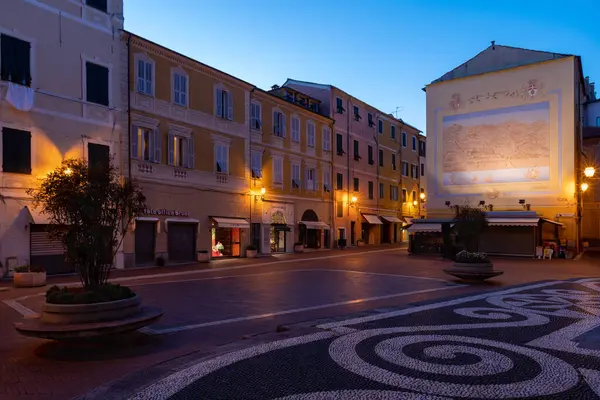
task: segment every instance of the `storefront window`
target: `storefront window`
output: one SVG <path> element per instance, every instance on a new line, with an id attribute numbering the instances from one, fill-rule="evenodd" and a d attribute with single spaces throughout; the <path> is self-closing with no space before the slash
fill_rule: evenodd
<path id="1" fill-rule="evenodd" d="M 212 240 L 212 257 L 238 257 L 241 255 L 240 228 L 212 228 L 211 236 Z"/>

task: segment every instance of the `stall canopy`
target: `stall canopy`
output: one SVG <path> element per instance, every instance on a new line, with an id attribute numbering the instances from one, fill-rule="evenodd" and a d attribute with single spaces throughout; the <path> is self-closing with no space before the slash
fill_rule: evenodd
<path id="1" fill-rule="evenodd" d="M 541 221 L 547 223 L 548 223 L 559 226 L 564 226 L 564 224 L 557 221 L 549 220 L 551 219 L 542 218 Z"/>
<path id="2" fill-rule="evenodd" d="M 388 222 L 393 223 L 403 223 L 404 221 L 394 216 L 381 216 L 381 218 Z"/>
<path id="3" fill-rule="evenodd" d="M 217 224 L 219 228 L 240 228 L 245 229 L 250 227 L 249 223 L 245 219 L 239 218 L 228 218 L 216 217 L 212 217 L 212 220 Z"/>
<path id="4" fill-rule="evenodd" d="M 408 227 L 407 231 L 411 233 L 420 233 L 437 232 L 441 232 L 442 230 L 442 224 L 440 223 L 416 223 Z"/>
<path id="5" fill-rule="evenodd" d="M 536 217 L 522 218 L 495 218 L 487 218 L 489 226 L 537 226 L 540 218 Z"/>
<path id="6" fill-rule="evenodd" d="M 330 229 L 329 225 L 323 222 L 319 221 L 301 221 L 298 223 L 305 225 L 307 229 L 314 229 L 318 230 L 323 229 Z"/>
<path id="7" fill-rule="evenodd" d="M 363 218 L 370 224 L 383 224 L 381 220 L 375 215 L 369 214 L 362 214 Z"/>

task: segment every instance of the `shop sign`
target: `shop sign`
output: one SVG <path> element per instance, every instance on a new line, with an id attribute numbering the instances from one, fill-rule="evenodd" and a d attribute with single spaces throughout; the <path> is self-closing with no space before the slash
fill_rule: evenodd
<path id="1" fill-rule="evenodd" d="M 187 212 L 180 211 L 176 210 L 162 209 L 154 209 L 146 208 L 144 211 L 144 215 L 168 216 L 185 217 L 189 217 L 189 213 Z"/>

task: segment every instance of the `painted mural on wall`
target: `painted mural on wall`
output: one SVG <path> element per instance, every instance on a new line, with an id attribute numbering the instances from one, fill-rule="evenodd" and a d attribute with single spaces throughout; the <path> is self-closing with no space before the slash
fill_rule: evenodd
<path id="1" fill-rule="evenodd" d="M 550 145 L 551 131 L 549 101 L 455 115 L 443 116 L 443 186 L 451 186 L 489 184 L 526 183 L 550 181 L 551 149 Z"/>

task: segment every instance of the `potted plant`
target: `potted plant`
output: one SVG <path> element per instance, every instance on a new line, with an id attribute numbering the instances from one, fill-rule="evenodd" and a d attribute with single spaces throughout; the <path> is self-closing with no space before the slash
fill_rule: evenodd
<path id="1" fill-rule="evenodd" d="M 252 245 L 248 245 L 247 247 L 246 245 L 246 257 L 249 258 L 256 258 L 257 256 L 257 250 L 256 246 Z"/>
<path id="2" fill-rule="evenodd" d="M 471 252 L 466 250 L 462 250 L 456 254 L 454 263 L 452 264 L 456 267 L 471 270 L 475 269 L 485 271 L 491 271 L 493 266 L 493 265 L 485 253 L 477 252 Z"/>
<path id="3" fill-rule="evenodd" d="M 360 239 L 358 240 L 357 241 L 357 246 L 360 247 L 364 246 L 365 244 L 364 240 Z"/>
<path id="4" fill-rule="evenodd" d="M 202 263 L 206 263 L 210 262 L 210 255 L 208 250 L 198 250 L 197 253 L 197 261 Z"/>
<path id="5" fill-rule="evenodd" d="M 72 266 L 80 277 L 81 287 L 52 287 L 47 292 L 40 320 L 16 325 L 17 330 L 24 335 L 59 339 L 67 337 L 107 334 L 101 329 L 85 329 L 81 332 L 72 333 L 70 329 L 81 329 L 81 323 L 92 323 L 109 322 L 111 332 L 119 332 L 118 325 L 127 329 L 137 329 L 159 318 L 163 313 L 159 310 L 147 308 L 142 312 L 140 297 L 129 288 L 109 283 L 108 279 L 117 250 L 120 246 L 132 220 L 146 208 L 144 195 L 134 181 L 123 179 L 112 161 L 91 165 L 85 159 L 68 159 L 41 180 L 39 187 L 29 190 L 34 206 L 39 208 L 50 219 L 49 234 L 61 240 L 65 253 L 66 262 Z M 61 323 L 61 329 L 50 336 L 41 336 L 40 331 L 44 331 L 43 324 Z M 135 315 L 135 322 L 126 319 Z"/>
<path id="6" fill-rule="evenodd" d="M 304 251 L 304 246 L 302 242 L 295 242 L 294 245 L 294 252 L 300 253 Z"/>
<path id="7" fill-rule="evenodd" d="M 23 265 L 25 266 L 20 266 L 15 269 L 13 277 L 14 287 L 35 287 L 44 286 L 46 283 L 46 272 L 43 267 L 27 265 Z"/>
<path id="8" fill-rule="evenodd" d="M 477 252 L 479 247 L 479 237 L 488 225 L 488 222 L 484 211 L 479 208 L 466 205 L 456 207 L 456 215 L 454 221 L 454 230 L 458 236 L 458 240 L 464 245 L 464 249 L 470 252 Z"/>

